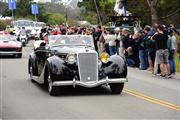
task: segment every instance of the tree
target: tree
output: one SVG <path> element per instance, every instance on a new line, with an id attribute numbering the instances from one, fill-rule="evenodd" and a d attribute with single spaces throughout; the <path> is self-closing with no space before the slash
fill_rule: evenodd
<path id="1" fill-rule="evenodd" d="M 156 10 L 157 6 L 158 0 L 147 0 L 148 6 L 149 4 L 150 11 L 151 13 L 152 25 L 158 24 L 158 20 L 157 9 Z"/>
<path id="2" fill-rule="evenodd" d="M 18 0 L 17 3 L 16 15 L 17 17 L 24 16 L 24 17 L 32 15 L 31 14 L 31 6 L 32 0 Z"/>
<path id="3" fill-rule="evenodd" d="M 84 15 L 86 13 L 87 16 L 90 11 L 90 13 L 94 13 L 94 15 L 92 16 L 96 17 L 97 21 L 101 21 L 99 19 L 101 19 L 104 24 L 106 23 L 109 18 L 108 19 L 109 14 L 113 13 L 112 12 L 113 6 L 115 2 L 115 0 L 95 0 L 95 1 L 93 0 L 83 0 L 82 2 L 78 2 L 78 7 L 81 7 L 85 9 L 81 12 L 84 13 L 80 15 Z M 83 16 L 81 17 L 85 18 L 87 17 Z M 96 2 L 96 5 L 95 3 Z M 99 17 L 100 15 L 100 18 Z"/>
<path id="4" fill-rule="evenodd" d="M 7 7 L 7 4 L 3 2 L 0 1 L 0 14 L 3 15 L 4 15 L 4 13 Z"/>
<path id="5" fill-rule="evenodd" d="M 2 21 L 0 19 L 0 31 L 5 30 L 6 26 L 6 24 Z"/>
<path id="6" fill-rule="evenodd" d="M 67 22 L 66 21 L 64 16 L 60 14 L 56 13 L 51 14 L 50 12 L 47 23 L 48 24 L 54 25 L 59 24 Z"/>

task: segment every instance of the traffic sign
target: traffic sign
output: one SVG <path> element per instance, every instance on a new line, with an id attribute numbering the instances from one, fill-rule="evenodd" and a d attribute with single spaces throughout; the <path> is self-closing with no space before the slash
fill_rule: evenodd
<path id="1" fill-rule="evenodd" d="M 39 9 L 38 4 L 31 4 L 31 10 L 32 14 L 36 14 L 34 15 L 39 14 Z"/>
<path id="2" fill-rule="evenodd" d="M 8 0 L 8 6 L 9 10 L 13 10 L 16 9 L 16 0 Z"/>

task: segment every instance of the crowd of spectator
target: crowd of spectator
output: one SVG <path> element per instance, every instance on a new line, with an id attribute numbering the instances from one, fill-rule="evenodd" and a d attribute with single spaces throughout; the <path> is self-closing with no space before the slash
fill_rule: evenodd
<path id="1" fill-rule="evenodd" d="M 125 55 L 125 56 L 127 60 L 128 66 L 137 68 L 141 70 L 147 70 L 151 71 L 155 75 L 160 74 L 160 77 L 164 77 L 169 78 L 173 77 L 171 75 L 176 73 L 175 66 L 174 55 L 176 50 L 180 57 L 180 42 L 176 48 L 176 40 L 175 33 L 172 26 L 156 25 L 158 26 L 152 27 L 147 25 L 141 30 L 133 32 L 126 28 L 121 29 L 117 28 L 113 30 L 108 29 L 104 27 L 100 26 L 93 28 L 79 27 L 81 26 L 75 27 L 68 26 L 61 24 L 63 25 L 55 26 L 49 26 L 41 30 L 41 35 L 39 36 L 43 39 L 48 32 L 48 34 L 59 35 L 57 34 L 66 35 L 76 34 L 87 35 L 92 35 L 94 40 L 94 42 L 95 50 L 100 54 L 103 52 L 107 52 L 110 56 L 116 54 Z"/>
<path id="2" fill-rule="evenodd" d="M 115 31 L 110 31 L 102 29 L 102 35 L 104 39 L 103 44 L 105 51 L 109 53 L 110 55 L 119 54 L 123 54 L 126 56 L 128 65 L 132 67 L 138 68 L 141 70 L 150 70 L 155 75 L 160 74 L 160 77 L 171 78 L 173 73 L 174 75 L 176 71 L 175 66 L 174 56 L 176 49 L 176 40 L 175 33 L 172 26 L 157 25 L 156 27 L 152 27 L 147 25 L 141 30 L 137 31 L 134 33 L 127 28 L 124 28 L 121 30 L 118 28 L 115 29 Z M 102 42 L 100 34 L 98 39 L 95 39 L 97 42 L 99 39 L 99 43 L 103 43 Z M 179 49 L 177 49 L 178 54 L 179 53 Z M 101 47 L 99 44 L 99 48 Z M 94 35 L 97 36 L 99 35 Z"/>

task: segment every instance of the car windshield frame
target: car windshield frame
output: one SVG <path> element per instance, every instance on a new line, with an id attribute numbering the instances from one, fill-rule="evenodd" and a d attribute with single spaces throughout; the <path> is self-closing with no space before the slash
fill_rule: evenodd
<path id="1" fill-rule="evenodd" d="M 14 22 L 14 26 L 21 27 L 34 27 L 34 22 L 29 20 L 18 20 Z"/>
<path id="2" fill-rule="evenodd" d="M 94 47 L 94 43 L 92 35 L 50 35 L 48 36 L 49 46 L 53 47 L 62 46 L 87 46 L 95 48 Z M 78 42 L 74 42 L 77 40 L 78 40 Z M 82 43 L 77 43 L 80 42 Z"/>
<path id="3" fill-rule="evenodd" d="M 36 24 L 35 22 L 35 27 L 41 27 L 41 28 L 47 25 L 45 23 L 41 23 L 37 22 Z"/>

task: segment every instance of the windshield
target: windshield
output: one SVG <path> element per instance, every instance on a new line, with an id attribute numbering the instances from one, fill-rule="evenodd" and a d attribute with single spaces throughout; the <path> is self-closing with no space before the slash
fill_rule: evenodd
<path id="1" fill-rule="evenodd" d="M 34 25 L 33 21 L 16 21 L 15 23 L 14 21 L 14 26 L 22 27 L 27 26 L 33 27 Z"/>
<path id="2" fill-rule="evenodd" d="M 36 27 L 44 27 L 45 25 L 45 23 L 36 23 Z"/>
<path id="3" fill-rule="evenodd" d="M 49 37 L 48 35 L 49 45 L 51 46 L 62 45 L 66 46 L 67 45 L 74 45 L 87 46 L 85 45 L 89 46 L 93 46 L 93 40 L 92 36 L 88 35 L 90 36 L 84 35 L 50 35 Z"/>
<path id="4" fill-rule="evenodd" d="M 9 35 L 4 35 L 0 36 L 0 41 L 17 41 L 15 36 Z"/>

